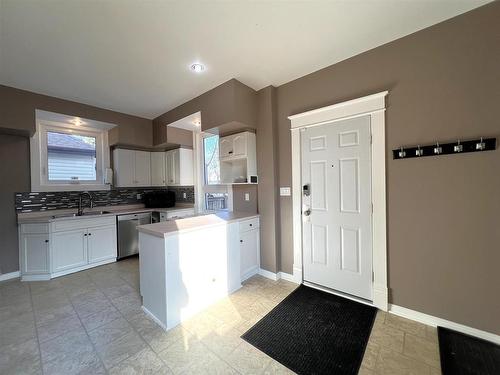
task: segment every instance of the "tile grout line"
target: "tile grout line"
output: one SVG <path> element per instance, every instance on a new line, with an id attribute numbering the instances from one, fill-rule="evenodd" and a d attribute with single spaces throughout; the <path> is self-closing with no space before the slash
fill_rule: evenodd
<path id="1" fill-rule="evenodd" d="M 104 293 L 102 294 L 107 298 L 110 303 L 116 310 L 125 321 L 129 324 L 132 329 L 141 339 L 146 345 L 163 364 L 173 373 L 172 369 L 168 365 L 162 358 L 158 356 L 158 354 L 152 347 L 136 329 L 130 322 L 122 312 L 121 310 L 117 308 L 112 299 Z M 117 366 L 121 363 L 130 358 L 130 356 L 115 364 L 113 367 Z M 125 283 L 133 288 L 133 286 L 129 285 L 127 281 L 118 276 L 121 279 L 125 281 Z M 139 291 L 136 291 L 134 287 L 135 292 L 142 298 Z M 133 294 L 131 293 L 127 293 L 119 297 L 124 296 L 128 294 Z M 177 340 L 169 346 L 180 340 L 180 338 Z M 114 321 L 117 319 L 113 320 Z"/>
<path id="2" fill-rule="evenodd" d="M 30 283 L 29 285 L 28 283 L 28 287 L 30 298 L 30 302 L 32 310 L 33 316 L 33 321 L 35 328 L 35 332 L 37 343 L 39 355 L 40 367 L 42 374 L 43 375 L 44 373 L 44 369 L 41 351 L 42 353 L 38 332 L 38 327 L 36 323 L 35 308 L 34 308 L 32 292 Z"/>
<path id="3" fill-rule="evenodd" d="M 88 339 L 102 366 L 106 374 L 108 374 L 108 371 L 100 355 L 91 339 L 85 326 L 72 301 L 71 298 L 64 287 L 63 285 L 63 287 L 64 293 L 68 299 L 75 313 L 81 324 Z M 95 285 L 95 284 L 91 279 L 90 281 L 91 283 Z"/>

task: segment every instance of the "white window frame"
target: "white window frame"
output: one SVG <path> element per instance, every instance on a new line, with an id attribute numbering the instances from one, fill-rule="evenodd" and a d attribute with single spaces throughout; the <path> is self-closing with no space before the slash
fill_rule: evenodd
<path id="1" fill-rule="evenodd" d="M 204 146 L 204 138 L 213 136 L 218 134 L 214 134 L 206 132 L 194 133 L 194 146 L 197 176 L 195 189 L 198 205 L 198 209 L 206 211 L 205 193 L 228 193 L 227 209 L 220 211 L 233 211 L 233 196 L 232 185 L 226 184 L 206 184 L 205 173 Z"/>
<path id="2" fill-rule="evenodd" d="M 37 118 L 36 123 L 36 131 L 34 135 L 30 140 L 31 178 L 31 191 L 35 192 L 50 191 L 81 191 L 110 190 L 110 184 L 104 183 L 104 173 L 105 169 L 110 167 L 110 158 L 107 129 L 102 129 L 90 126 L 78 126 L 77 125 Z M 47 132 L 55 132 L 67 134 L 75 134 L 93 137 L 96 139 L 96 181 L 91 181 L 78 180 L 72 181 L 50 181 L 48 178 L 48 165 Z M 89 120 L 85 123 L 91 123 Z"/>

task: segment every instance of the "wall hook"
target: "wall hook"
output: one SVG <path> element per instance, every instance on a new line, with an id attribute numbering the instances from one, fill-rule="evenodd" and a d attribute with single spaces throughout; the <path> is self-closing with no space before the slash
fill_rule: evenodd
<path id="1" fill-rule="evenodd" d="M 422 156 L 423 154 L 423 149 L 420 148 L 420 144 L 419 146 L 418 144 L 417 149 L 415 152 L 415 155 L 418 156 Z"/>
<path id="2" fill-rule="evenodd" d="M 442 153 L 442 148 L 439 144 L 439 142 L 437 142 L 436 145 L 436 147 L 434 147 L 434 154 L 437 154 L 438 155 Z"/>
<path id="3" fill-rule="evenodd" d="M 480 142 L 476 143 L 476 150 L 484 150 L 486 147 L 485 143 L 483 141 L 483 137 L 481 137 L 480 140 Z"/>
<path id="4" fill-rule="evenodd" d="M 462 152 L 463 150 L 463 146 L 464 145 L 460 144 L 460 140 L 458 140 L 457 145 L 454 146 L 454 152 Z"/>
<path id="5" fill-rule="evenodd" d="M 402 146 L 400 148 L 399 154 L 398 154 L 400 158 L 404 158 L 406 156 L 406 152 L 404 150 Z"/>

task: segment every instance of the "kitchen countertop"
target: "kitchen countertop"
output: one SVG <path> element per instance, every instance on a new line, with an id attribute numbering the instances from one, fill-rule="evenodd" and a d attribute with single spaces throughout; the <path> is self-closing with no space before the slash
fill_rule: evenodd
<path id="1" fill-rule="evenodd" d="M 67 216 L 54 218 L 53 215 L 61 215 L 75 213 L 77 209 L 67 209 L 44 211 L 24 213 L 17 213 L 17 220 L 18 224 L 39 223 L 49 223 L 54 221 L 82 219 L 105 217 L 127 214 L 131 214 L 157 211 L 160 212 L 165 212 L 186 209 L 190 209 L 194 208 L 194 204 L 186 203 L 177 203 L 174 207 L 166 208 L 145 208 L 143 204 L 127 205 L 112 206 L 94 207 L 93 209 L 85 208 L 83 212 L 109 211 L 109 213 L 97 215 L 79 216 Z"/>
<path id="2" fill-rule="evenodd" d="M 203 213 L 196 216 L 152 224 L 142 225 L 137 227 L 140 232 L 163 238 L 167 237 L 167 236 L 213 226 L 225 225 L 232 222 L 259 217 L 259 215 L 254 213 L 238 212 L 218 212 L 216 213 Z"/>

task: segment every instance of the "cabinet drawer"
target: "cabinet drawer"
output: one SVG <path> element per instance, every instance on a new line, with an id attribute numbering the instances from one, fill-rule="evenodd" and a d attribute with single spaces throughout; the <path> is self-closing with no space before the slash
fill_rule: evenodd
<path id="1" fill-rule="evenodd" d="M 188 208 L 190 209 L 182 209 L 170 211 L 167 211 L 166 215 L 167 219 L 172 219 L 181 218 L 189 216 L 194 215 L 194 209 Z"/>
<path id="2" fill-rule="evenodd" d="M 77 229 L 83 229 L 97 227 L 112 225 L 115 225 L 116 220 L 116 216 L 108 216 L 104 217 L 98 217 L 79 219 L 72 219 L 52 222 L 51 227 L 52 231 L 56 232 L 61 231 Z"/>
<path id="3" fill-rule="evenodd" d="M 240 221 L 239 225 L 239 229 L 240 233 L 243 232 L 258 228 L 259 228 L 259 218 L 251 218 L 253 219 L 243 220 L 245 221 Z"/>
<path id="4" fill-rule="evenodd" d="M 47 233 L 49 232 L 49 228 L 48 224 L 42 223 L 44 224 L 21 224 L 21 233 L 24 234 L 42 234 Z"/>

